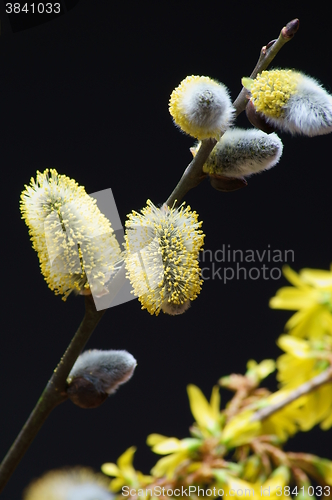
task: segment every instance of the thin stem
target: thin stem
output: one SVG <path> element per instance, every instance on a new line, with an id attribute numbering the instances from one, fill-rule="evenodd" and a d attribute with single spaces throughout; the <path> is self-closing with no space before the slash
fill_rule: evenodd
<path id="1" fill-rule="evenodd" d="M 205 179 L 206 175 L 202 170 L 203 166 L 217 141 L 214 139 L 208 139 L 203 141 L 196 155 L 184 172 L 180 180 L 166 202 L 169 207 L 178 206 L 187 192 L 201 183 Z M 281 31 L 277 40 L 274 40 L 262 48 L 259 59 L 250 77 L 255 78 L 259 72 L 267 68 L 271 62 L 285 43 L 292 39 L 299 26 L 299 19 L 294 19 L 287 24 Z M 236 117 L 245 109 L 248 101 L 247 97 L 248 91 L 243 87 L 238 96 L 235 100 L 233 104 L 236 110 Z"/>
<path id="2" fill-rule="evenodd" d="M 166 203 L 169 207 L 178 206 L 185 195 L 188 191 L 202 182 L 206 175 L 202 170 L 203 166 L 211 152 L 217 142 L 216 140 L 211 138 L 202 141 L 202 143 L 197 153 L 184 172 L 179 182 L 167 200 Z"/>
<path id="3" fill-rule="evenodd" d="M 256 65 L 249 78 L 256 78 L 257 74 L 266 69 L 275 57 L 284 44 L 291 40 L 297 31 L 299 27 L 299 19 L 294 19 L 287 24 L 281 31 L 279 35 L 278 39 L 271 41 L 267 45 L 262 47 L 261 51 L 260 56 Z M 236 117 L 245 110 L 248 101 L 247 97 L 248 91 L 243 87 L 238 96 L 235 100 L 233 104 L 236 110 Z"/>
<path id="4" fill-rule="evenodd" d="M 311 393 L 322 385 L 332 381 L 332 367 L 329 368 L 298 387 L 289 393 L 283 400 L 269 406 L 263 408 L 259 410 L 255 413 L 251 419 L 251 421 L 262 421 L 283 408 L 292 402 L 298 399 L 302 396 Z"/>
<path id="5" fill-rule="evenodd" d="M 96 311 L 92 296 L 88 294 L 85 298 L 85 314 L 83 320 L 70 343 L 32 412 L 4 459 L 0 466 L 0 492 L 1 492 L 43 424 L 53 409 L 59 404 L 67 399 L 66 388 L 66 379 L 77 358 L 106 310 Z"/>

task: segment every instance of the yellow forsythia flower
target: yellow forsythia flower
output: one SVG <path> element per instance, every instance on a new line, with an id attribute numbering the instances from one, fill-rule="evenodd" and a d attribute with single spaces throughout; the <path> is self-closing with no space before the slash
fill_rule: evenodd
<path id="1" fill-rule="evenodd" d="M 102 472 L 106 475 L 116 477 L 111 482 L 109 486 L 112 491 L 117 492 L 124 486 L 129 486 L 134 488 L 138 488 L 152 482 L 152 477 L 143 475 L 141 472 L 135 470 L 133 466 L 133 459 L 136 448 L 132 446 L 125 451 L 117 460 L 117 464 L 111 463 L 104 463 L 101 468 Z"/>
<path id="2" fill-rule="evenodd" d="M 186 311 L 190 305 L 190 301 L 194 300 L 200 292 L 202 283 L 198 261 L 198 255 L 203 246 L 204 236 L 200 229 L 202 222 L 198 222 L 198 216 L 196 212 L 192 212 L 190 207 L 170 208 L 165 204 L 158 209 L 149 199 L 147 205 L 140 213 L 133 212 L 127 216 L 125 237 L 126 245 L 126 255 L 125 260 L 129 278 L 135 293 L 142 305 L 142 309 L 147 309 L 149 313 L 158 315 L 160 311 L 173 315 L 180 314 Z"/>
<path id="3" fill-rule="evenodd" d="M 157 462 L 151 471 L 154 477 L 161 477 L 165 475 L 168 478 L 172 478 L 177 467 L 187 459 L 201 446 L 202 440 L 195 438 L 187 438 L 180 440 L 176 438 L 170 438 L 157 434 L 150 434 L 147 439 L 147 444 L 152 446 L 152 452 L 163 455 L 169 455 L 157 461 Z"/>
<path id="4" fill-rule="evenodd" d="M 245 376 L 255 381 L 257 385 L 265 378 L 269 375 L 275 371 L 276 367 L 275 361 L 271 359 L 266 359 L 259 363 L 252 359 L 247 362 L 247 371 Z"/>
<path id="5" fill-rule="evenodd" d="M 261 422 L 260 435 L 275 435 L 283 442 L 296 433 L 299 429 L 299 420 L 302 414 L 302 408 L 304 401 L 305 403 L 306 396 L 305 396 L 288 404 L 280 410 L 272 414 Z M 260 401 L 259 408 L 263 408 L 267 406 L 275 405 L 284 400 L 288 397 L 290 390 L 282 389 L 277 391 Z"/>
<path id="6" fill-rule="evenodd" d="M 328 336 L 320 340 L 315 339 L 305 340 L 294 337 L 290 335 L 282 335 L 278 340 L 278 345 L 286 352 L 277 359 L 277 365 L 278 371 L 277 378 L 286 390 L 294 390 L 303 383 L 311 379 L 326 369 L 329 365 L 328 361 L 331 357 L 332 338 Z M 329 428 L 332 424 L 331 413 L 332 415 L 332 383 L 327 383 L 308 394 L 300 400 L 301 404 L 301 410 L 296 420 L 302 430 L 306 431 L 312 428 L 315 424 L 321 423 L 321 427 L 325 429 Z"/>
<path id="7" fill-rule="evenodd" d="M 228 421 L 225 426 L 222 433 L 221 442 L 229 448 L 234 448 L 251 442 L 253 438 L 254 438 L 261 434 L 261 422 L 251 420 L 254 414 L 254 410 L 247 409 L 240 413 L 235 416 Z"/>
<path id="8" fill-rule="evenodd" d="M 328 271 L 311 269 L 302 269 L 299 274 L 295 272 L 286 265 L 283 269 L 284 274 L 294 287 L 282 287 L 270 301 L 270 308 L 293 310 L 297 311 L 289 320 L 286 325 L 292 335 L 310 338 L 320 338 L 326 334 L 332 335 L 332 270 Z"/>
<path id="9" fill-rule="evenodd" d="M 235 111 L 233 107 L 229 96 L 228 91 L 224 85 L 206 76 L 196 76 L 192 75 L 185 78 L 175 90 L 171 94 L 169 105 L 169 111 L 173 118 L 176 125 L 184 132 L 198 139 L 217 138 L 231 125 Z"/>
<path id="10" fill-rule="evenodd" d="M 187 390 L 191 411 L 200 430 L 205 437 L 213 435 L 220 435 L 223 419 L 220 410 L 220 395 L 218 386 L 214 386 L 211 396 L 210 402 L 208 402 L 201 390 L 196 386 L 191 384 L 187 386 Z"/>
<path id="11" fill-rule="evenodd" d="M 20 206 L 22 217 L 28 226 L 33 248 L 37 251 L 40 263 L 41 271 L 50 289 L 63 296 L 64 301 L 72 291 L 82 292 L 90 287 L 93 293 L 102 295 L 104 291 L 104 285 L 118 269 L 121 258 L 121 250 L 108 220 L 97 208 L 96 201 L 86 193 L 84 187 L 80 186 L 73 180 L 64 175 L 60 175 L 53 169 L 42 172 L 37 172 L 36 181 L 32 177 L 30 186 L 26 186 L 21 195 L 21 202 Z"/>
<path id="12" fill-rule="evenodd" d="M 285 500 L 286 496 L 283 494 L 284 488 L 288 483 L 290 478 L 290 474 L 288 468 L 283 466 L 281 466 L 274 470 L 268 479 L 264 483 L 260 482 L 250 483 L 247 481 L 227 475 L 227 482 L 224 488 L 225 493 L 224 497 L 232 497 L 238 500 L 244 497 L 262 498 L 265 496 L 274 500 L 282 499 Z"/>
<path id="13" fill-rule="evenodd" d="M 284 488 L 288 483 L 290 479 L 289 469 L 284 466 L 280 466 L 272 472 L 268 479 L 264 482 L 257 482 L 253 483 L 234 477 L 229 474 L 222 474 L 222 478 L 225 482 L 223 488 L 225 493 L 224 497 L 232 497 L 238 500 L 244 497 L 262 498 L 265 496 L 274 500 L 282 499 L 286 500 L 286 495 L 283 494 Z M 216 478 L 218 479 L 218 473 L 215 473 Z"/>

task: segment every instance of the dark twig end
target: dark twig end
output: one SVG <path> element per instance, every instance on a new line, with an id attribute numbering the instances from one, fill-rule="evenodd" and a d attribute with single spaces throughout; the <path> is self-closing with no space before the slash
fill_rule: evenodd
<path id="1" fill-rule="evenodd" d="M 292 38 L 295 35 L 299 28 L 299 19 L 296 18 L 291 21 L 282 29 L 281 33 L 283 37 L 283 38 L 287 39 L 287 40 Z"/>

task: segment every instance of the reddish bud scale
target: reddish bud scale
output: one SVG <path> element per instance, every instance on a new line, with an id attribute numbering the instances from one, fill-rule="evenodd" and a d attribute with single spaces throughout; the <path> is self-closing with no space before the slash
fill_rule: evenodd
<path id="1" fill-rule="evenodd" d="M 247 186 L 247 181 L 243 178 L 235 178 L 210 174 L 210 180 L 211 186 L 215 189 L 219 191 L 225 192 L 229 192 L 237 190 Z"/>
<path id="2" fill-rule="evenodd" d="M 256 111 L 253 102 L 249 100 L 245 110 L 247 118 L 253 126 L 263 131 L 264 132 L 269 134 L 276 131 L 276 128 L 266 121 L 264 115 Z"/>
<path id="3" fill-rule="evenodd" d="M 95 408 L 99 406 L 107 399 L 108 395 L 107 393 L 97 391 L 93 383 L 89 381 L 83 377 L 77 377 L 72 381 L 68 387 L 67 392 L 68 396 L 74 404 L 82 408 Z"/>

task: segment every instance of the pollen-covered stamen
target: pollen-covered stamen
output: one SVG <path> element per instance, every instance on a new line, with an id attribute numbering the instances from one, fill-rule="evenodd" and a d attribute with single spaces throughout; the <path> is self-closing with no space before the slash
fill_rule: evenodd
<path id="1" fill-rule="evenodd" d="M 134 293 L 138 296 L 143 308 L 147 308 L 151 314 L 159 314 L 161 309 L 172 314 L 177 314 L 181 312 L 169 312 L 175 310 L 176 306 L 183 311 L 188 308 L 187 302 L 196 298 L 200 291 L 202 282 L 198 265 L 198 253 L 202 246 L 204 236 L 199 228 L 201 224 L 197 219 L 197 213 L 191 212 L 190 207 L 177 209 L 171 209 L 164 205 L 159 209 L 148 200 L 148 205 L 142 210 L 142 214 L 133 213 L 128 216 L 126 238 L 126 246 L 127 250 L 126 263 L 129 277 L 134 289 Z M 139 264 L 143 260 L 143 265 Z"/>
<path id="2" fill-rule="evenodd" d="M 251 100 L 256 111 L 265 117 L 267 124 L 293 134 L 303 134 L 311 137 L 332 132 L 332 96 L 313 78 L 293 70 L 272 70 L 264 71 L 253 80 L 249 78 L 242 78 L 243 85 L 251 91 Z"/>
<path id="3" fill-rule="evenodd" d="M 116 272 L 120 266 L 122 257 L 121 250 L 112 230 L 110 223 L 97 207 L 94 199 L 87 195 L 84 189 L 73 180 L 52 170 L 47 169 L 44 173 L 37 172 L 36 180 L 32 179 L 30 185 L 26 187 L 21 196 L 21 208 L 22 216 L 28 225 L 33 247 L 37 251 L 40 262 L 41 270 L 50 288 L 57 294 L 62 294 L 64 300 L 72 291 L 83 292 L 90 288 L 96 296 L 104 290 L 104 285 Z"/>
<path id="4" fill-rule="evenodd" d="M 264 71 L 253 80 L 251 88 L 251 93 L 253 102 L 257 111 L 263 113 L 268 116 L 275 117 L 279 117 L 282 115 L 284 106 L 286 105 L 290 97 L 297 92 L 297 86 L 301 77 L 300 73 L 295 72 L 291 70 L 272 70 L 270 71 Z"/>

